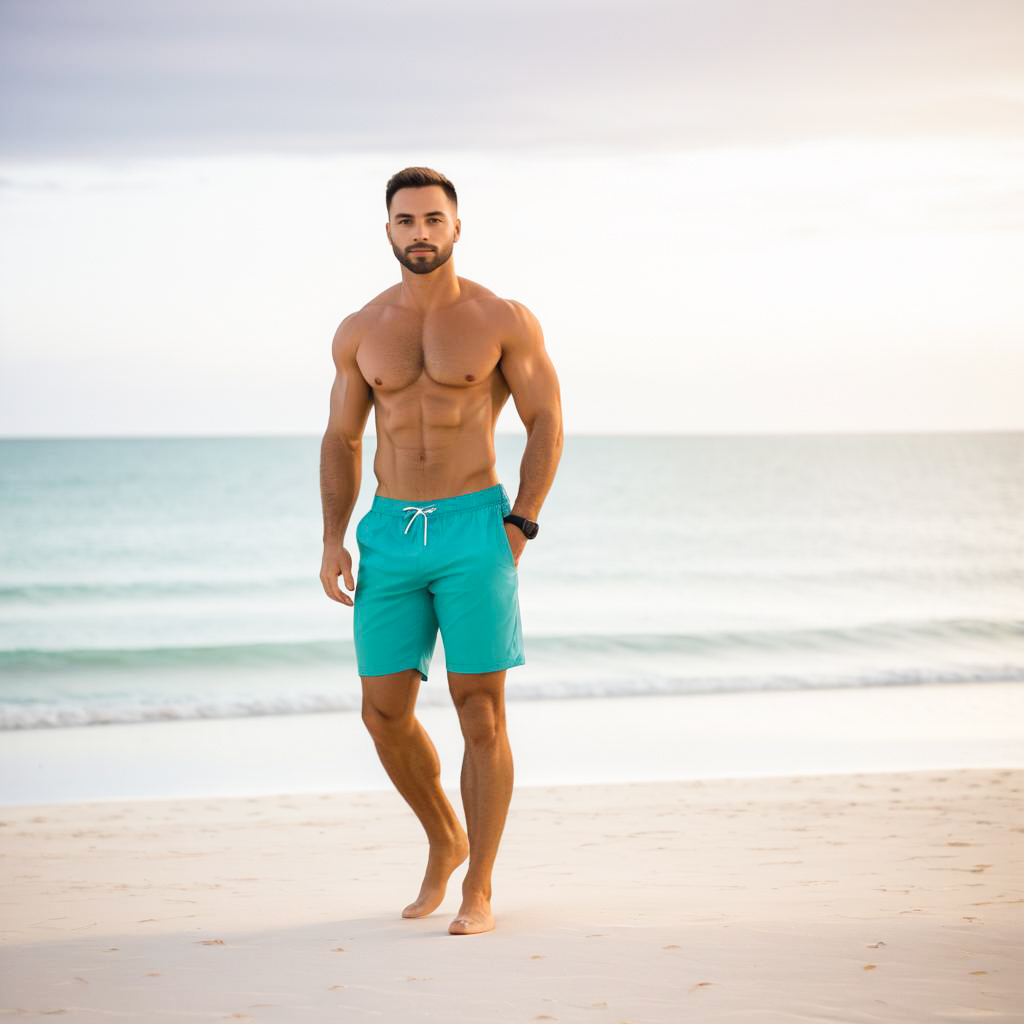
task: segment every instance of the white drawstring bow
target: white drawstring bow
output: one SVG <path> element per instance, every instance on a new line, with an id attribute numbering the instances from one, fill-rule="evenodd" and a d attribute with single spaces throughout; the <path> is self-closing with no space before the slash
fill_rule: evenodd
<path id="1" fill-rule="evenodd" d="M 403 508 L 403 511 L 415 510 L 413 515 L 408 522 L 404 531 L 406 534 L 418 515 L 423 515 L 424 535 L 423 542 L 425 546 L 427 542 L 427 514 L 435 510 L 437 506 L 425 506 L 421 507 L 409 505 Z"/>

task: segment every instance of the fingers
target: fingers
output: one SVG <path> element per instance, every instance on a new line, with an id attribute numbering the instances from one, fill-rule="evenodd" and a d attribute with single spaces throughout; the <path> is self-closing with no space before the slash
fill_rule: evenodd
<path id="1" fill-rule="evenodd" d="M 354 591 L 355 587 L 351 574 L 351 570 L 350 566 L 341 570 L 344 578 L 345 586 L 350 590 Z M 339 600 L 343 603 L 350 606 L 354 605 L 352 598 L 338 588 L 336 579 L 334 583 L 335 588 L 339 595 Z"/>
<path id="2" fill-rule="evenodd" d="M 337 585 L 337 581 L 328 574 L 322 572 L 320 576 L 322 585 L 327 596 L 336 601 L 343 603 L 343 597 Z"/>
<path id="3" fill-rule="evenodd" d="M 355 585 L 351 570 L 351 560 L 349 559 L 347 565 L 324 565 L 321 571 L 320 578 L 326 594 L 333 600 L 349 606 L 354 606 L 353 599 L 339 588 L 338 576 L 343 574 L 345 585 L 349 590 L 355 591 Z"/>
<path id="4" fill-rule="evenodd" d="M 340 590 L 337 583 L 337 580 L 330 577 L 321 577 L 321 581 L 328 596 L 337 602 L 351 606 L 355 605 L 352 598 Z"/>

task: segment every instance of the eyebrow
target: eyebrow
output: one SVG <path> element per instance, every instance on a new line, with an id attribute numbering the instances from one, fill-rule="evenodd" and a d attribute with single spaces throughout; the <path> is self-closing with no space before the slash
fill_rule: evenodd
<path id="1" fill-rule="evenodd" d="M 429 211 L 423 215 L 426 216 L 445 216 L 444 211 Z M 403 212 L 399 212 L 394 215 L 396 219 L 400 217 L 412 217 L 414 214 Z"/>

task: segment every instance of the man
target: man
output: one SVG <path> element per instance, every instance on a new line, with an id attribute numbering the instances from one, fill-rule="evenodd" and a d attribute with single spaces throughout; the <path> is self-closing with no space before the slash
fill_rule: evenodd
<path id="1" fill-rule="evenodd" d="M 559 385 L 537 320 L 526 307 L 456 275 L 452 253 L 461 231 L 455 187 L 431 168 L 410 167 L 395 174 L 386 185 L 387 236 L 401 268 L 402 280 L 341 321 L 331 346 L 336 370 L 320 457 L 325 542 L 320 579 L 329 597 L 354 607 L 354 638 L 363 696 L 362 715 L 387 773 L 424 826 L 430 846 L 426 871 L 418 897 L 402 911 L 403 918 L 425 917 L 442 902 L 450 874 L 469 856 L 460 911 L 447 930 L 454 935 L 492 930 L 491 875 L 511 796 L 514 770 L 505 723 L 504 686 L 506 669 L 525 663 L 518 596 L 518 564 L 529 538 L 537 537 L 540 508 L 551 486 L 563 446 Z M 466 743 L 460 783 L 469 837 L 441 788 L 437 751 L 413 713 L 419 685 L 426 678 L 439 627 L 444 645 L 450 691 Z M 510 394 L 528 431 L 517 498 L 512 505 L 495 469 L 494 426 Z M 371 508 L 355 527 L 360 561 L 356 585 L 344 536 L 360 487 L 362 436 L 372 403 L 378 440 L 373 468 L 378 484 Z M 339 575 L 355 601 L 339 588 Z"/>

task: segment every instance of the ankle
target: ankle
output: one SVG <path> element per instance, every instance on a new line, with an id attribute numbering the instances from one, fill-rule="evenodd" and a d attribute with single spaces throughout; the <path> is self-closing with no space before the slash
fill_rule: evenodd
<path id="1" fill-rule="evenodd" d="M 464 900 L 476 899 L 480 899 L 489 903 L 492 895 L 491 886 L 490 882 L 483 884 L 468 884 L 464 882 L 462 892 Z"/>

